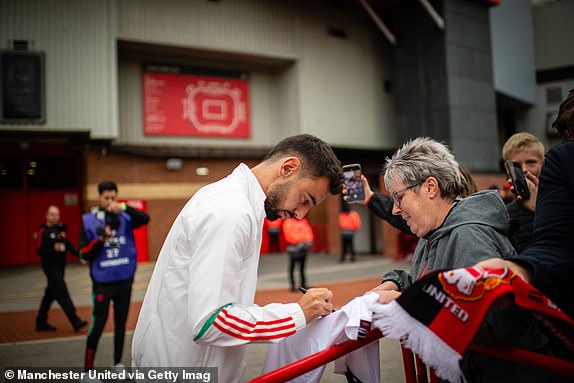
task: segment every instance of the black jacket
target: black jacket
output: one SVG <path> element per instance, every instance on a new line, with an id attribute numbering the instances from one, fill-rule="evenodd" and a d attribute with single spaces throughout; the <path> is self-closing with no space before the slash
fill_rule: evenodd
<path id="1" fill-rule="evenodd" d="M 515 248 L 517 253 L 521 253 L 532 241 L 533 229 L 534 213 L 518 204 L 515 200 L 506 205 L 510 218 L 510 238 L 512 243 Z"/>
<path id="2" fill-rule="evenodd" d="M 42 259 L 42 264 L 46 266 L 54 266 L 63 267 L 66 262 L 66 253 L 68 252 L 77 257 L 77 251 L 66 236 L 66 230 L 64 225 L 54 225 L 50 226 L 43 224 L 38 227 L 36 234 L 36 252 Z M 56 251 L 54 245 L 58 243 L 61 243 L 65 251 Z"/>
<path id="3" fill-rule="evenodd" d="M 405 220 L 404 221 L 400 215 L 392 215 L 393 204 L 393 200 L 391 197 L 384 194 L 375 192 L 372 196 L 366 206 L 377 216 L 382 219 L 387 221 L 394 227 L 407 234 L 414 235 L 411 231 Z"/>
<path id="4" fill-rule="evenodd" d="M 569 141 L 555 146 L 547 153 L 540 178 L 534 223 L 533 242 L 520 254 L 513 261 L 519 263 L 530 270 L 533 275 L 532 284 L 539 289 L 557 304 L 565 313 L 574 319 L 574 190 L 574 141 Z"/>

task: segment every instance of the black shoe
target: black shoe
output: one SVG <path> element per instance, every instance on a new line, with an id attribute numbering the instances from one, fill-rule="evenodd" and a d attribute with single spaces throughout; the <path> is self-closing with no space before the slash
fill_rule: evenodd
<path id="1" fill-rule="evenodd" d="M 291 286 L 290 289 L 291 292 L 294 292 L 298 290 L 293 286 Z"/>
<path id="2" fill-rule="evenodd" d="M 57 329 L 56 327 L 52 326 L 46 322 L 47 323 L 42 323 L 36 324 L 36 331 L 56 331 Z"/>
<path id="3" fill-rule="evenodd" d="M 79 318 L 74 322 L 73 326 L 74 330 L 74 331 L 78 332 L 79 331 L 88 324 L 88 322 Z"/>

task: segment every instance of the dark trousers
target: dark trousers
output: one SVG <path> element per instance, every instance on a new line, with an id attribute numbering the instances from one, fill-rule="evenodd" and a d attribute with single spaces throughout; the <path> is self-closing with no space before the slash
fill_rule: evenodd
<path id="1" fill-rule="evenodd" d="M 269 252 L 272 253 L 276 253 L 280 252 L 279 236 L 279 232 L 268 232 L 269 236 Z"/>
<path id="2" fill-rule="evenodd" d="M 113 301 L 114 309 L 114 364 L 120 363 L 122 357 L 125 334 L 125 326 L 130 305 L 133 279 L 106 284 L 93 282 L 93 292 L 92 296 L 93 300 L 93 322 L 89 330 L 86 347 L 85 364 L 85 369 L 92 369 L 98 343 L 106 323 L 109 311 L 110 301 Z"/>
<path id="3" fill-rule="evenodd" d="M 295 282 L 294 273 L 295 265 L 299 263 L 300 277 L 300 286 L 306 288 L 307 288 L 304 269 L 305 269 L 305 263 L 308 250 L 306 249 L 300 249 L 295 251 L 289 251 L 289 276 L 290 280 L 291 290 L 295 290 Z"/>
<path id="4" fill-rule="evenodd" d="M 355 260 L 355 256 L 356 256 L 354 249 L 353 240 L 353 235 L 344 235 L 346 234 L 342 235 L 342 251 L 340 260 L 344 262 L 347 253 L 350 253 L 351 259 L 353 261 Z"/>
<path id="5" fill-rule="evenodd" d="M 43 262 L 42 267 L 47 280 L 47 285 L 40 306 L 36 320 L 36 324 L 47 324 L 48 312 L 54 300 L 56 300 L 65 313 L 68 319 L 73 326 L 80 320 L 76 315 L 76 311 L 68 291 L 64 278 L 64 273 L 65 265 L 51 265 Z"/>

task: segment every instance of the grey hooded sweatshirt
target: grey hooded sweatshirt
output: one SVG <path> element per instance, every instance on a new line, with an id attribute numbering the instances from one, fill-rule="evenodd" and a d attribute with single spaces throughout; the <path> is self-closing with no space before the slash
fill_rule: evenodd
<path id="1" fill-rule="evenodd" d="M 420 239 L 413 257 L 411 271 L 397 270 L 391 271 L 383 276 L 382 281 L 394 281 L 402 292 L 423 275 L 432 270 L 469 267 L 483 260 L 495 257 L 507 258 L 514 257 L 516 253 L 507 235 L 510 223 L 507 209 L 496 191 L 489 190 L 478 192 L 466 198 L 457 200 L 441 226 Z"/>

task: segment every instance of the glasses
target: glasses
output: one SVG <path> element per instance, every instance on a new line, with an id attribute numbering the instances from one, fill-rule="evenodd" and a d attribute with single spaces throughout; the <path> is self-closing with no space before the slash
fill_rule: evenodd
<path id="1" fill-rule="evenodd" d="M 424 182 L 419 182 L 417 183 L 399 190 L 392 193 L 392 197 L 397 207 L 400 208 L 400 206 L 403 196 L 402 196 L 399 198 L 398 194 L 409 190 L 422 184 Z"/>

